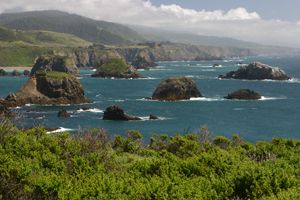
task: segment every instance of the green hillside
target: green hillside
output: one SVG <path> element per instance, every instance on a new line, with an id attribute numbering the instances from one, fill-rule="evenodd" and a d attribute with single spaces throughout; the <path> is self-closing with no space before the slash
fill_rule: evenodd
<path id="1" fill-rule="evenodd" d="M 0 66 L 31 66 L 33 63 L 35 58 L 43 54 L 47 54 L 52 51 L 56 49 L 67 48 L 72 48 L 87 47 L 93 43 L 91 43 L 72 35 L 63 33 L 59 33 L 47 31 L 23 31 L 11 29 L 0 27 Z"/>
<path id="2" fill-rule="evenodd" d="M 72 46 L 70 47 L 77 46 L 75 47 L 80 46 L 85 47 L 91 45 L 91 43 L 77 37 L 69 34 L 61 33 L 46 31 L 23 31 L 11 29 L 3 28 L 5 27 L 0 27 L 0 45 L 3 46 L 15 46 L 17 42 L 18 43 L 22 43 L 30 45 L 52 46 Z"/>
<path id="3" fill-rule="evenodd" d="M 58 11 L 33 11 L 35 12 L 14 13 L 0 14 L 0 25 L 10 28 L 14 29 L 27 30 L 44 30 L 72 34 L 77 36 L 83 39 L 94 43 L 111 44 L 125 44 L 135 42 L 139 42 L 145 40 L 138 33 L 127 27 L 122 25 L 103 21 L 94 20 L 77 15 Z"/>

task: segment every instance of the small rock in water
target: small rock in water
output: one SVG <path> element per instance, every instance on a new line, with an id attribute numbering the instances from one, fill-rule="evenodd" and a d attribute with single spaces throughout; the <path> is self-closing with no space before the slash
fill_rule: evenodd
<path id="1" fill-rule="evenodd" d="M 115 105 L 114 105 L 107 108 L 106 109 L 103 116 L 103 120 L 113 120 L 122 121 L 137 120 L 141 120 L 141 118 L 133 116 L 129 116 L 125 113 L 123 109 Z"/>
<path id="2" fill-rule="evenodd" d="M 23 73 L 24 76 L 29 76 L 30 75 L 30 71 L 28 70 L 24 70 Z"/>
<path id="3" fill-rule="evenodd" d="M 19 71 L 15 70 L 14 69 L 11 75 L 14 76 L 20 76 L 21 75 Z"/>
<path id="4" fill-rule="evenodd" d="M 7 74 L 7 73 L 4 69 L 0 69 L 0 76 L 6 76 Z"/>
<path id="5" fill-rule="evenodd" d="M 247 89 L 240 89 L 242 90 L 238 90 L 232 93 L 228 94 L 229 95 L 223 98 L 229 99 L 233 99 L 248 100 L 256 100 L 261 99 L 261 95 L 258 93 L 254 91 Z"/>
<path id="6" fill-rule="evenodd" d="M 151 120 L 158 120 L 159 118 L 158 117 L 154 115 L 150 115 L 149 118 Z"/>
<path id="7" fill-rule="evenodd" d="M 67 118 L 71 116 L 70 113 L 69 114 L 66 110 L 62 110 L 60 111 L 59 111 L 57 116 L 61 118 Z"/>

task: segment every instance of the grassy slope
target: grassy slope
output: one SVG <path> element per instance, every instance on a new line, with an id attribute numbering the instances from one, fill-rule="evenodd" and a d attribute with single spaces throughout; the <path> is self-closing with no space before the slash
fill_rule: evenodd
<path id="1" fill-rule="evenodd" d="M 110 59 L 109 61 L 104 64 L 96 71 L 101 72 L 108 74 L 116 74 L 114 73 L 122 74 L 128 72 L 128 66 L 123 59 Z"/>
<path id="2" fill-rule="evenodd" d="M 145 147 L 141 144 L 141 135 L 136 131 L 127 132 L 127 137 L 116 136 L 114 140 L 108 140 L 106 133 L 102 130 L 95 130 L 76 136 L 68 134 L 61 134 L 47 135 L 44 129 L 37 128 L 23 132 L 9 126 L 0 126 L 0 198 L 7 199 L 143 199 L 244 199 L 263 199 L 267 200 L 276 199 L 300 199 L 300 144 L 300 140 L 275 139 L 271 142 L 259 142 L 255 145 L 244 142 L 236 135 L 231 141 L 223 137 L 218 137 L 213 140 L 203 140 L 209 138 L 207 134 L 167 137 L 169 136 L 153 136 L 149 146 Z"/>
<path id="3" fill-rule="evenodd" d="M 91 43 L 72 35 L 68 34 L 60 33 L 45 31 L 18 31 L 1 27 L 0 28 L 0 66 L 31 66 L 33 63 L 35 58 L 40 55 L 45 54 L 53 50 L 63 48 L 61 47 L 66 47 L 70 48 L 75 47 L 86 47 L 92 44 Z"/>

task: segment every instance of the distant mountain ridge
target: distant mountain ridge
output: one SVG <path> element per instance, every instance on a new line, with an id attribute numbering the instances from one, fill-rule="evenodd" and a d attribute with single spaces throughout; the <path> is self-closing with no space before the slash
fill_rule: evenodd
<path id="1" fill-rule="evenodd" d="M 102 21 L 98 21 L 77 15 L 59 11 L 48 10 L 46 11 L 37 11 L 17 13 L 6 13 L 0 14 L 0 25 L 8 28 L 24 30 L 43 30 L 64 33 L 72 34 L 90 42 L 96 43 L 100 43 L 109 45 L 122 44 L 126 44 L 144 41 L 144 38 L 135 31 L 131 29 L 126 26 L 114 23 Z"/>

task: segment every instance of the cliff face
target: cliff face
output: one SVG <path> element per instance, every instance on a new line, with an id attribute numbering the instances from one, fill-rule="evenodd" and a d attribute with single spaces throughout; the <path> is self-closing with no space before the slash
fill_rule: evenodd
<path id="1" fill-rule="evenodd" d="M 13 107 L 22 106 L 26 104 L 38 104 L 42 105 L 47 104 L 75 104 L 86 103 L 88 102 L 84 94 L 84 90 L 78 79 L 73 75 L 61 72 L 46 72 L 43 74 L 36 74 L 29 79 L 20 90 L 15 93 L 9 94 L 4 100 L 0 98 L 0 103 L 8 107 Z"/>
<path id="2" fill-rule="evenodd" d="M 77 67 L 90 67 L 97 68 L 111 59 L 118 59 L 122 58 L 126 60 L 126 62 L 131 63 L 134 67 L 139 68 L 144 68 L 151 67 L 155 66 L 155 62 L 160 61 L 190 60 L 211 60 L 220 59 L 228 57 L 241 57 L 245 56 L 256 55 L 248 49 L 230 48 L 225 48 L 201 46 L 183 44 L 165 43 L 145 43 L 130 47 L 113 47 L 109 48 L 102 46 L 91 46 L 87 48 L 67 48 L 53 49 L 51 53 L 55 55 L 69 57 L 73 59 Z"/>
<path id="3" fill-rule="evenodd" d="M 147 44 L 141 44 L 141 48 L 117 48 L 116 52 L 126 59 L 127 62 L 132 62 L 133 65 L 137 67 L 135 63 L 136 60 L 139 60 L 139 57 L 148 61 L 148 63 L 159 61 L 164 61 L 187 60 L 211 60 L 220 59 L 228 57 L 242 57 L 246 56 L 255 55 L 255 53 L 248 49 L 232 48 L 228 48 L 201 46 L 183 44 L 165 43 L 151 43 Z"/>

